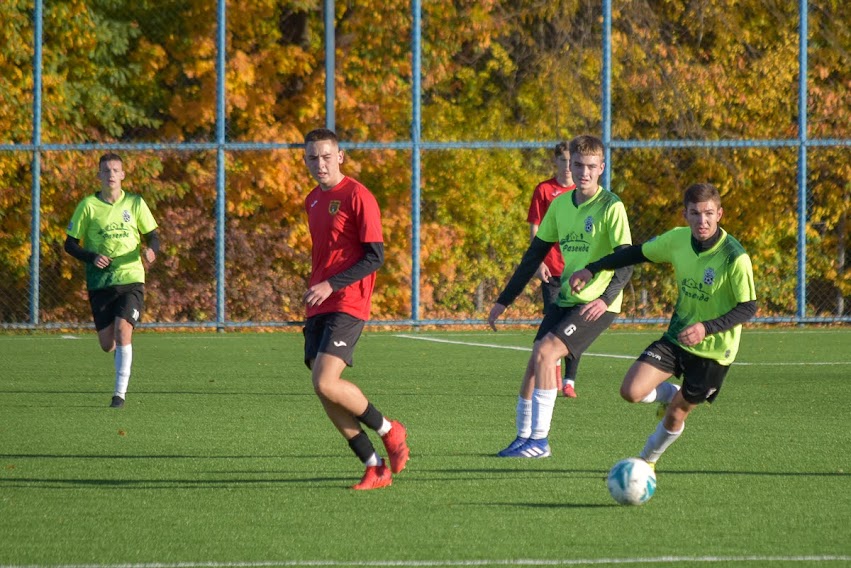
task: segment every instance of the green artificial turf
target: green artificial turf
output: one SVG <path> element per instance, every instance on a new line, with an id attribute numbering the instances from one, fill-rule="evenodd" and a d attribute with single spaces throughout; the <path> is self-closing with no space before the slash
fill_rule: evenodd
<path id="1" fill-rule="evenodd" d="M 714 406 L 701 406 L 689 418 L 685 432 L 658 463 L 656 495 L 644 507 L 620 507 L 608 496 L 604 478 L 609 467 L 623 457 L 637 455 L 656 424 L 656 405 L 627 404 L 617 395 L 620 381 L 633 360 L 662 330 L 615 329 L 604 333 L 583 358 L 577 383 L 578 399 L 558 399 L 550 439 L 553 457 L 539 460 L 499 459 L 493 455 L 513 438 L 517 391 L 534 330 L 487 332 L 389 332 L 367 328 L 345 377 L 359 385 L 382 413 L 408 425 L 412 459 L 390 488 L 358 493 L 347 488 L 359 480 L 363 468 L 323 413 L 302 360 L 301 333 L 183 334 L 142 330 L 134 338 L 134 368 L 125 409 L 109 409 L 113 383 L 112 357 L 101 352 L 93 331 L 61 335 L 0 335 L 0 566 L 139 565 L 168 567 L 365 566 L 643 565 L 712 566 L 851 565 L 851 329 L 746 329 L 740 354 Z"/>

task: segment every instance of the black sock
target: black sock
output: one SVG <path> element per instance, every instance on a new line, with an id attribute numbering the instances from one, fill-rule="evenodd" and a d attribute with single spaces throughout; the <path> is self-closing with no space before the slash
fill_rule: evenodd
<path id="1" fill-rule="evenodd" d="M 375 452 L 374 447 L 366 433 L 362 431 L 353 438 L 348 440 L 348 444 L 352 450 L 361 461 L 362 463 L 366 463 L 372 456 Z"/>
<path id="2" fill-rule="evenodd" d="M 380 429 L 383 424 L 384 416 L 375 408 L 371 402 L 369 402 L 365 412 L 361 415 L 356 417 L 357 419 L 371 429 L 376 431 Z"/>

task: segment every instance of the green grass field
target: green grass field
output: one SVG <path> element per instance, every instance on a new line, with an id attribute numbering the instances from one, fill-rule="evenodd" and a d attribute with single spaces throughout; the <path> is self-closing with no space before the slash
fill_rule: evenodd
<path id="1" fill-rule="evenodd" d="M 656 425 L 656 405 L 629 405 L 618 397 L 619 382 L 635 356 L 662 331 L 622 329 L 606 332 L 582 359 L 576 400 L 558 399 L 550 440 L 554 456 L 541 460 L 499 459 L 493 454 L 513 438 L 515 397 L 534 331 L 393 333 L 368 329 L 357 348 L 355 366 L 346 372 L 384 413 L 408 424 L 412 459 L 390 488 L 356 493 L 347 488 L 359 479 L 363 468 L 327 420 L 311 388 L 299 333 L 183 334 L 141 331 L 134 340 L 134 373 L 124 410 L 108 409 L 112 388 L 112 357 L 100 352 L 93 331 L 61 335 L 0 335 L 0 567 L 110 566 L 153 568 L 254 568 L 280 566 L 582 566 L 594 565 L 747 566 L 851 566 L 851 329 L 745 330 L 741 352 L 716 403 L 693 412 L 683 435 L 659 462 L 657 494 L 644 507 L 618 507 L 608 495 L 603 477 L 617 459 L 637 454 Z"/>

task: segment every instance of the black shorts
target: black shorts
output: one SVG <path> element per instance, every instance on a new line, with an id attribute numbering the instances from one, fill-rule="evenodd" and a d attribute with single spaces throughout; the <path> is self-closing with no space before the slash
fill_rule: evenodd
<path id="1" fill-rule="evenodd" d="M 550 277 L 549 282 L 541 282 L 541 289 L 543 301 L 543 312 L 546 313 L 547 308 L 558 300 L 561 288 L 561 281 L 560 277 L 552 276 L 554 277 Z"/>
<path id="2" fill-rule="evenodd" d="M 618 315 L 608 311 L 595 321 L 586 321 L 579 313 L 582 305 L 565 308 L 552 303 L 548 308 L 536 334 L 535 341 L 542 339 L 548 333 L 552 333 L 557 337 L 567 346 L 571 357 L 578 358 L 604 330 L 608 328 Z"/>
<path id="3" fill-rule="evenodd" d="M 89 292 L 89 298 L 95 325 L 97 331 L 101 331 L 114 323 L 115 318 L 119 317 L 126 320 L 134 327 L 139 323 L 144 307 L 144 283 L 132 283 L 134 284 L 118 285 L 96 290 Z"/>
<path id="4" fill-rule="evenodd" d="M 321 314 L 307 319 L 303 332 L 305 340 L 304 355 L 305 363 L 310 369 L 311 361 L 315 360 L 319 353 L 325 353 L 336 356 L 343 360 L 347 366 L 353 366 L 353 354 L 355 346 L 360 337 L 365 325 L 365 321 L 345 313 L 335 312 L 326 314 Z"/>
<path id="5" fill-rule="evenodd" d="M 699 404 L 705 401 L 711 403 L 718 395 L 729 368 L 720 364 L 716 361 L 695 355 L 686 351 L 666 338 L 662 337 L 647 347 L 637 360 L 651 365 L 665 372 L 684 379 L 681 391 L 685 400 L 692 404 Z"/>

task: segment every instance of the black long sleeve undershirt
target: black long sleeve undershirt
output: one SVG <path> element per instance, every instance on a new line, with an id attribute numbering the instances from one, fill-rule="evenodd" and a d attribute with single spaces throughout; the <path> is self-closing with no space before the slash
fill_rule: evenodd
<path id="1" fill-rule="evenodd" d="M 535 273 L 551 247 L 553 243 L 541 240 L 536 235 L 522 258 L 518 267 L 498 298 L 497 303 L 508 307 L 523 290 Z M 616 272 L 612 280 L 600 297 L 609 306 L 628 282 L 634 269 L 629 265 Z"/>
<path id="2" fill-rule="evenodd" d="M 739 303 L 728 312 L 714 319 L 702 322 L 707 335 L 717 333 L 731 329 L 737 325 L 742 324 L 750 320 L 756 314 L 757 308 L 757 301 L 748 301 Z"/>
<path id="3" fill-rule="evenodd" d="M 609 306 L 628 283 L 634 270 L 633 266 L 629 265 L 614 270 L 613 276 L 607 287 L 601 295 L 600 298 Z M 615 252 L 627 248 L 631 245 L 621 245 L 615 249 Z"/>
<path id="4" fill-rule="evenodd" d="M 529 282 L 553 245 L 553 243 L 544 241 L 535 236 L 523 256 L 518 267 L 498 298 L 497 303 L 508 307 L 523 290 L 528 282 Z"/>
<path id="5" fill-rule="evenodd" d="M 80 244 L 80 240 L 68 235 L 64 244 L 64 250 L 73 257 L 85 263 L 92 264 L 97 257 L 98 253 L 83 248 Z M 156 228 L 154 230 L 144 235 L 147 247 L 154 251 L 155 254 L 159 254 L 160 245 L 160 241 Z"/>
<path id="6" fill-rule="evenodd" d="M 384 259 L 384 248 L 383 243 L 377 242 L 372 243 L 362 243 L 364 255 L 359 261 L 347 269 L 329 278 L 328 281 L 334 292 L 362 279 L 372 273 L 376 271 L 383 265 Z"/>
<path id="7" fill-rule="evenodd" d="M 160 241 L 158 233 L 156 228 L 148 233 L 144 234 L 146 245 L 149 249 L 153 250 L 154 253 L 158 255 L 160 248 Z"/>
<path id="8" fill-rule="evenodd" d="M 642 252 L 642 245 L 630 245 L 619 249 L 612 253 L 596 261 L 589 264 L 585 267 L 588 270 L 594 275 L 603 270 L 615 270 L 644 262 L 649 262 Z"/>
<path id="9" fill-rule="evenodd" d="M 80 246 L 80 240 L 67 235 L 64 245 L 64 250 L 73 257 L 85 263 L 92 264 L 99 254 L 92 251 L 87 250 Z"/>

